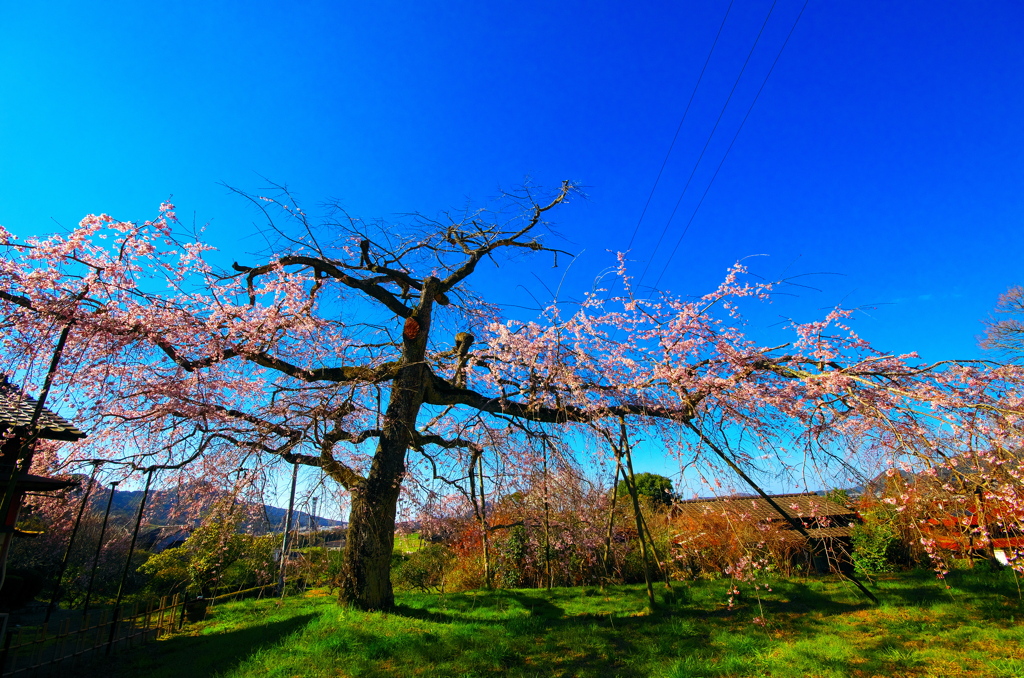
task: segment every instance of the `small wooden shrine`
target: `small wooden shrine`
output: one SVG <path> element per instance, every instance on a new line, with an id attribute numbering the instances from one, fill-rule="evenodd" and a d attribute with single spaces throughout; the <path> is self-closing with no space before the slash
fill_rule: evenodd
<path id="1" fill-rule="evenodd" d="M 62 417 L 44 408 L 39 408 L 36 400 L 23 392 L 8 380 L 7 375 L 0 373 L 0 495 L 8 509 L 0 528 L 0 534 L 4 534 L 3 551 L 0 555 L 0 566 L 5 561 L 11 535 L 30 536 L 34 534 L 17 530 L 16 524 L 24 496 L 26 492 L 41 493 L 55 492 L 75 486 L 78 482 L 55 479 L 28 473 L 28 465 L 25 461 L 27 443 L 31 446 L 32 438 L 45 440 L 76 441 L 83 439 L 87 435 Z"/>

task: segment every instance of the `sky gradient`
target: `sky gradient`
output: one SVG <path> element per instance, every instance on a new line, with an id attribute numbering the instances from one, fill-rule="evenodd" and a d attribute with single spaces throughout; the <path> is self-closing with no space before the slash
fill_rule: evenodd
<path id="1" fill-rule="evenodd" d="M 926 360 L 978 357 L 977 337 L 1000 292 L 1021 282 L 1024 199 L 1024 7 L 1014 2 L 833 1 L 795 0 L 726 2 L 583 3 L 225 2 L 127 3 L 2 3 L 0 9 L 0 223 L 19 236 L 57 231 L 96 211 L 127 220 L 149 219 L 170 195 L 182 219 L 205 224 L 211 241 L 232 252 L 260 249 L 252 235 L 257 215 L 220 183 L 256 192 L 271 180 L 289 185 L 310 213 L 324 200 L 337 199 L 351 214 L 372 219 L 479 203 L 526 180 L 552 188 L 565 178 L 580 182 L 587 195 L 554 215 L 566 249 L 582 254 L 565 283 L 576 295 L 632 241 L 630 257 L 646 283 L 685 294 L 709 291 L 731 263 L 746 256 L 755 273 L 770 279 L 788 276 L 811 287 L 754 319 L 767 328 L 784 316 L 806 321 L 833 306 L 862 307 L 855 329 L 884 351 L 921 353 Z M 498 301 L 521 303 L 527 294 L 491 278 Z M 679 124 L 720 25 L 720 36 L 683 125 Z M 532 269 L 550 285 L 563 274 L 544 262 Z M 678 126 L 679 135 L 652 196 L 652 189 Z M 544 297 L 539 280 L 528 292 Z"/>

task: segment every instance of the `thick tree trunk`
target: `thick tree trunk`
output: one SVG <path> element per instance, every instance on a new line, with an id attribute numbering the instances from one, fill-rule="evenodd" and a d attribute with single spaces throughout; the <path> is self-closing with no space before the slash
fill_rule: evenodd
<path id="1" fill-rule="evenodd" d="M 436 278 L 426 278 L 419 306 L 406 321 L 403 333 L 403 363 L 395 375 L 377 449 L 367 477 L 354 486 L 350 486 L 351 504 L 342 569 L 339 598 L 341 603 L 366 610 L 386 610 L 394 607 L 394 596 L 390 578 L 397 504 L 405 471 L 405 456 L 412 442 L 429 372 L 424 361 L 434 296 L 438 282 Z"/>
<path id="2" fill-rule="evenodd" d="M 390 578 L 390 567 L 394 544 L 394 529 L 399 486 L 396 481 L 374 490 L 368 481 L 365 492 L 352 492 L 351 505 L 344 555 L 339 600 L 344 604 L 366 610 L 388 610 L 394 606 L 394 596 Z"/>

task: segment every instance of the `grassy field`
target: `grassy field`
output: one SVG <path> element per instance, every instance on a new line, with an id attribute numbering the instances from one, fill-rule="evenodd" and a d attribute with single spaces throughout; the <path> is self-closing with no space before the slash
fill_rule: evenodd
<path id="1" fill-rule="evenodd" d="M 419 533 L 414 533 L 410 534 L 395 534 L 395 544 L 394 549 L 396 553 L 411 553 L 419 550 L 423 547 L 424 543 L 421 539 Z"/>
<path id="2" fill-rule="evenodd" d="M 642 587 L 628 586 L 597 589 L 518 590 L 437 595 L 401 594 L 400 607 L 394 614 L 364 613 L 342 609 L 322 590 L 285 601 L 245 601 L 218 606 L 207 621 L 188 626 L 185 631 L 95 668 L 94 676 L 202 677 L 385 676 L 661 676 L 682 678 L 731 676 L 812 677 L 927 676 L 1024 677 L 1024 605 L 1012 573 L 992 574 L 979 570 L 952 573 L 949 590 L 929 572 L 893 575 L 873 585 L 883 604 L 877 607 L 865 603 L 849 585 L 829 578 L 776 582 L 758 598 L 747 591 L 732 610 L 726 606 L 728 582 L 677 584 L 670 593 L 661 586 L 659 611 L 648 614 Z"/>

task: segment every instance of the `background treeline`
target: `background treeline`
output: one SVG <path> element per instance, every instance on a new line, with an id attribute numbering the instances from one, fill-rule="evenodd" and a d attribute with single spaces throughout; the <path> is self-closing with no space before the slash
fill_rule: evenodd
<path id="1" fill-rule="evenodd" d="M 780 521 L 768 523 L 737 519 L 725 512 L 696 515 L 681 511 L 670 480 L 655 474 L 637 474 L 633 479 L 642 520 L 638 521 L 625 481 L 611 490 L 570 469 L 562 469 L 485 503 L 458 494 L 422 513 L 418 520 L 402 523 L 396 538 L 392 578 L 398 590 L 455 591 L 483 588 L 535 588 L 632 583 L 644 581 L 731 578 L 741 581 L 768 574 L 792 577 L 822 570 L 804 539 Z M 282 533 L 267 531 L 265 506 L 240 500 L 229 492 L 206 491 L 187 527 L 159 524 L 178 517 L 167 506 L 169 493 L 157 494 L 127 570 L 126 589 L 130 596 L 146 597 L 178 593 L 194 597 L 261 586 L 278 581 Z M 81 488 L 61 497 L 33 497 L 18 526 L 43 532 L 36 537 L 14 540 L 0 605 L 13 610 L 33 599 L 50 601 L 66 554 L 60 606 L 79 608 L 90 595 L 94 606 L 114 598 L 124 573 L 134 520 L 130 494 L 102 527 L 109 491 L 101 488 L 89 499 L 70 552 L 67 547 L 81 503 Z M 898 509 L 896 498 L 907 498 L 910 484 L 898 474 L 872 486 L 856 497 L 845 491 L 833 491 L 826 496 L 857 517 L 846 540 L 837 541 L 827 554 L 826 570 L 848 564 L 867 575 L 925 566 L 959 557 L 961 553 L 928 551 L 922 544 L 923 530 L 938 522 L 927 511 L 942 503 L 927 490 L 914 490 L 917 501 Z M 301 586 L 337 586 L 346 528 L 337 525 L 293 533 L 286 565 L 289 582 Z M 947 538 L 970 539 L 970 524 Z M 306 529 L 315 522 L 307 516 L 295 523 Z"/>

